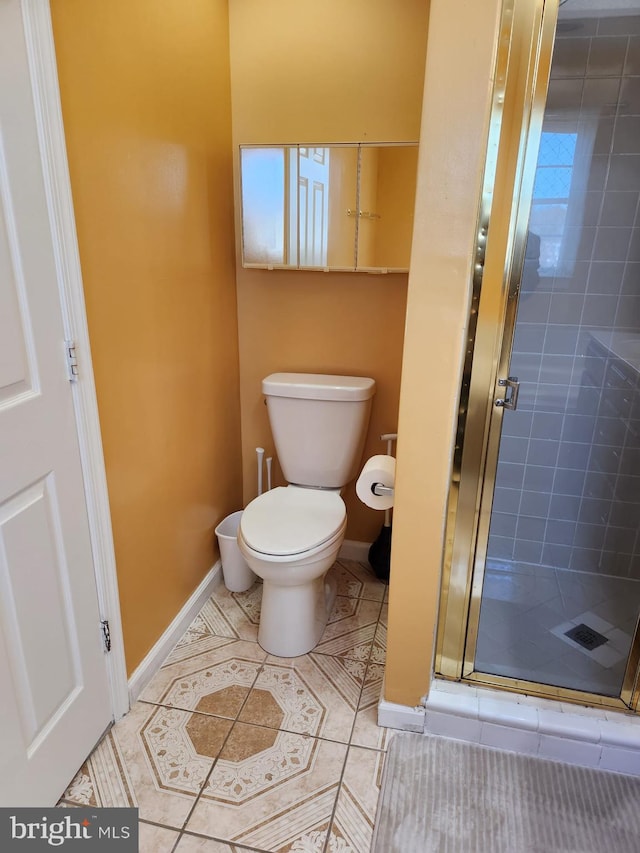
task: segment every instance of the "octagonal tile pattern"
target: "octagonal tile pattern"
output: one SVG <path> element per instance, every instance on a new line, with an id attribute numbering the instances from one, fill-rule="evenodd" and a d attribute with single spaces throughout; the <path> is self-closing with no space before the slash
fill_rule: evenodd
<path id="1" fill-rule="evenodd" d="M 217 836 L 226 840 L 265 850 L 313 850 L 317 848 L 304 846 L 303 837 L 313 835 L 320 843 L 318 850 L 322 850 L 329 829 L 347 749 L 346 745 L 275 729 L 276 740 L 271 748 L 261 749 L 266 728 L 236 722 L 204 788 L 186 828 L 191 831 L 206 834 L 214 827 Z M 254 751 L 252 756 L 245 758 L 246 751 Z M 257 745 L 247 750 L 247 743 Z"/>
<path id="2" fill-rule="evenodd" d="M 215 714 L 226 717 L 235 717 L 242 705 L 246 697 L 246 689 L 236 684 L 233 684 L 202 695 L 195 705 L 194 710 L 200 713 L 209 714 Z"/>
<path id="3" fill-rule="evenodd" d="M 301 734 L 324 737 L 343 742 L 348 742 L 361 694 L 367 664 L 358 660 L 310 654 L 298 658 L 286 659 L 270 656 L 262 668 L 239 716 L 241 721 L 264 726 L 274 726 Z M 278 719 L 270 714 L 271 703 L 263 701 L 267 693 L 280 709 L 282 716 Z"/>
<path id="4" fill-rule="evenodd" d="M 182 828 L 213 764 L 213 759 L 198 755 L 184 730 L 193 713 L 176 709 L 137 703 L 124 718 L 117 722 L 98 745 L 62 796 L 65 801 L 82 805 L 95 805 L 99 807 L 133 806 L 138 808 L 140 819 L 178 829 Z M 202 719 L 212 724 L 212 737 L 222 735 L 221 726 L 228 732 L 232 725 L 232 721 L 202 715 Z"/>
<path id="5" fill-rule="evenodd" d="M 194 713 L 188 719 L 184 726 L 184 730 L 197 755 L 208 758 L 215 759 L 219 753 L 229 729 L 228 725 L 210 717 Z"/>
<path id="6" fill-rule="evenodd" d="M 327 711 L 326 707 L 318 698 L 309 684 L 300 671 L 292 667 L 268 665 L 263 668 L 240 716 L 240 720 L 256 722 L 262 725 L 273 725 L 278 722 L 276 727 L 301 733 L 317 734 Z M 273 714 L 273 708 L 279 708 L 279 713 Z M 270 697 L 264 705 L 265 695 Z"/>
<path id="7" fill-rule="evenodd" d="M 223 803 L 243 804 L 256 796 L 263 795 L 299 775 L 307 772 L 311 768 L 319 740 L 301 737 L 288 732 L 260 727 L 237 724 L 230 735 L 202 794 L 204 798 Z"/>
<path id="8" fill-rule="evenodd" d="M 140 731 L 140 738 L 158 788 L 195 796 L 200 792 L 215 759 L 219 753 L 231 728 L 230 721 L 206 715 L 194 714 L 173 708 L 158 706 Z"/>
<path id="9" fill-rule="evenodd" d="M 63 796 L 60 805 L 137 806 L 150 835 L 141 850 L 161 850 L 177 841 L 175 850 L 255 851 L 276 853 L 364 853 L 371 835 L 381 768 L 387 743 L 386 731 L 376 726 L 376 711 L 383 671 L 386 619 L 386 587 L 375 579 L 366 565 L 342 559 L 332 569 L 338 580 L 338 597 L 321 642 L 312 653 L 291 660 L 269 656 L 257 645 L 261 584 L 244 593 L 230 593 L 220 586 L 202 609 L 126 717 L 116 723 L 87 760 Z"/>
<path id="10" fill-rule="evenodd" d="M 266 678 L 263 687 L 252 691 L 253 704 L 261 709 L 276 727 L 248 726 L 234 729 L 225 743 L 229 730 L 228 721 L 206 714 L 196 713 L 189 715 L 175 708 L 159 706 L 140 733 L 158 786 L 190 794 L 198 792 L 211 765 L 211 760 L 217 757 L 224 743 L 224 749 L 216 766 L 215 783 L 210 779 L 206 795 L 227 802 L 241 802 L 257 793 L 263 792 L 307 770 L 313 755 L 314 740 L 290 738 L 286 724 L 308 727 L 308 720 L 321 720 L 325 710 L 310 688 L 297 677 L 292 691 L 292 670 L 285 668 L 270 668 L 277 671 L 276 677 Z M 175 689 L 188 690 L 189 704 L 195 704 L 197 711 L 201 705 L 238 711 L 245 694 L 238 696 L 237 684 L 211 691 L 211 679 L 218 668 L 214 666 L 192 674 L 188 679 L 176 679 L 170 686 L 168 694 Z M 221 662 L 218 667 L 235 678 L 244 671 L 244 662 L 234 660 Z"/>
<path id="11" fill-rule="evenodd" d="M 183 676 L 175 677 L 158 701 L 164 704 L 235 718 L 245 698 L 249 688 L 254 682 L 259 670 L 259 663 L 239 658 L 233 657 Z"/>
<path id="12" fill-rule="evenodd" d="M 251 722 L 258 722 L 262 725 L 277 729 L 286 727 L 282 724 L 286 721 L 287 716 L 281 705 L 271 692 L 267 689 L 262 689 L 256 686 L 252 690 L 242 710 L 240 719 Z M 260 719 L 255 719 L 258 714 Z"/>
<path id="13" fill-rule="evenodd" d="M 211 649 L 195 657 L 171 662 L 162 667 L 142 693 L 141 700 L 232 718 L 236 717 L 266 657 L 266 653 L 254 642 L 230 641 L 218 648 Z"/>

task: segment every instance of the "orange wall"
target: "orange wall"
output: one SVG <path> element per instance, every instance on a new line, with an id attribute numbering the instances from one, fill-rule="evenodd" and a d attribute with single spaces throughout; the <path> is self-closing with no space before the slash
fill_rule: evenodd
<path id="1" fill-rule="evenodd" d="M 219 520 L 242 504 L 237 323 L 234 269 L 233 198 L 227 0 L 110 0 L 98 3 L 81 0 L 51 0 L 66 136 L 109 489 L 128 670 L 132 671 L 154 644 L 217 558 L 214 528 Z"/>
<path id="2" fill-rule="evenodd" d="M 419 133 L 427 26 L 428 4 L 421 0 L 326 0 L 321 7 L 292 0 L 234 0 L 230 5 L 231 67 L 234 151 L 242 143 L 292 143 L 416 141 Z M 364 457 L 385 451 L 378 435 L 397 428 L 399 391 L 406 302 L 407 274 L 380 275 L 252 270 L 237 267 L 238 288 L 244 501 L 256 496 L 255 446 L 264 446 L 269 454 L 273 447 L 261 394 L 260 379 L 276 370 L 372 375 L 378 384 Z M 372 542 L 382 523 L 382 515 L 360 504 L 351 485 L 346 496 L 348 519 L 347 538 Z"/>
<path id="3" fill-rule="evenodd" d="M 428 691 L 431 678 L 447 505 L 472 278 L 480 196 L 485 158 L 501 0 L 431 0 L 423 113 L 423 134 L 420 150 L 401 392 L 390 593 L 388 645 L 385 674 L 385 700 L 414 707 Z"/>

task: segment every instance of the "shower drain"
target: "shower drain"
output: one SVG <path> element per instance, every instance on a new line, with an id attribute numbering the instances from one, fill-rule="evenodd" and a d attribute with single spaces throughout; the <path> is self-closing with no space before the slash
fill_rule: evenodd
<path id="1" fill-rule="evenodd" d="M 586 649 L 591 651 L 608 642 L 608 638 L 593 629 L 584 623 L 580 623 L 564 633 L 565 635 Z"/>

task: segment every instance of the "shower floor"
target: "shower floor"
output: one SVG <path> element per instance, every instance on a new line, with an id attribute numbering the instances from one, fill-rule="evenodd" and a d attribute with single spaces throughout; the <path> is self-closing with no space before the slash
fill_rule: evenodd
<path id="1" fill-rule="evenodd" d="M 602 576 L 529 564 L 492 561 L 486 567 L 476 653 L 475 667 L 478 671 L 610 696 L 619 696 L 628 655 L 640 610 L 640 581 L 609 576 Z M 607 638 L 604 643 L 597 635 Z"/>

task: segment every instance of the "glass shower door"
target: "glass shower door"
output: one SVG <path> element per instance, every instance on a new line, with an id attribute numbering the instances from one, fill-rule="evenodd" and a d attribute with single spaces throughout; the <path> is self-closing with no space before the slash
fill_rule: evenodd
<path id="1" fill-rule="evenodd" d="M 640 611 L 640 72 L 640 2 L 635 13 L 611 17 L 606 14 L 571 15 L 571 0 L 561 7 L 537 165 L 509 372 L 517 378 L 517 409 L 503 413 L 474 658 L 474 671 L 614 697 L 620 696 Z"/>

